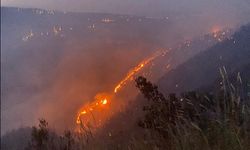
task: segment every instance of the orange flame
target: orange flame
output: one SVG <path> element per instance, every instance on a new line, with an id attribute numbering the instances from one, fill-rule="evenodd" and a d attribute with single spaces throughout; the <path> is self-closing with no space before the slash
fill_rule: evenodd
<path id="1" fill-rule="evenodd" d="M 108 104 L 110 100 L 113 96 L 116 93 L 123 87 L 125 86 L 130 79 L 133 79 L 134 75 L 144 68 L 144 67 L 155 59 L 160 56 L 164 56 L 165 55 L 167 51 L 157 51 L 154 55 L 150 57 L 143 61 L 128 73 L 126 77 L 117 84 L 114 89 L 114 93 L 110 95 L 113 95 L 108 97 L 110 98 L 108 98 L 107 94 L 104 96 L 103 96 L 96 98 L 96 100 L 91 103 L 84 106 L 83 109 L 81 109 L 77 116 L 76 121 L 77 124 L 82 124 L 82 120 L 80 119 L 84 116 L 86 116 L 89 112 L 96 111 L 102 107 Z M 92 116 L 92 113 L 91 114 Z"/>
<path id="2" fill-rule="evenodd" d="M 143 61 L 137 66 L 129 72 L 125 78 L 119 82 L 117 86 L 115 87 L 114 92 L 115 93 L 119 92 L 117 91 L 120 90 L 125 84 L 126 86 L 127 81 L 133 78 L 134 75 L 142 69 L 148 64 L 153 61 L 153 60 L 161 55 L 165 55 L 165 52 L 164 51 L 162 52 L 163 51 L 159 51 L 157 52 L 151 57 Z"/>
<path id="3" fill-rule="evenodd" d="M 103 105 L 106 105 L 107 103 L 107 99 L 104 99 L 102 102 Z"/>
<path id="4" fill-rule="evenodd" d="M 92 111 L 96 110 L 97 108 L 98 107 L 103 105 L 107 105 L 108 103 L 108 102 L 107 98 L 103 98 L 105 99 L 98 100 L 98 99 L 92 103 L 88 105 L 87 105 L 78 113 L 76 123 L 79 124 L 81 123 L 81 117 L 91 112 Z"/>

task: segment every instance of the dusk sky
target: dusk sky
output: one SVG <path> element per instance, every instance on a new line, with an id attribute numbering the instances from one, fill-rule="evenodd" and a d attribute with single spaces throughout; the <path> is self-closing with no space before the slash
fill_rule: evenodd
<path id="1" fill-rule="evenodd" d="M 238 17 L 243 15 L 249 13 L 250 9 L 250 5 L 249 0 L 69 0 L 10 0 L 2 0 L 2 6 L 32 7 L 49 9 L 53 9 L 67 11 L 93 12 L 105 12 L 109 13 L 130 14 L 142 15 L 151 16 L 162 16 L 167 15 L 168 11 L 173 11 L 177 13 L 180 13 L 184 11 L 188 11 L 197 14 L 204 15 L 208 12 L 215 15 L 220 15 L 224 14 L 236 16 Z"/>

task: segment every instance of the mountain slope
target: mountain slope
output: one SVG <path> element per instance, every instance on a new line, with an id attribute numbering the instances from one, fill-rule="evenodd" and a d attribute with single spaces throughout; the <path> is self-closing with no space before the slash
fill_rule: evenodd
<path id="1" fill-rule="evenodd" d="M 36 9 L 30 9 L 1 7 L 1 97 L 2 103 L 1 107 L 2 119 L 1 126 L 2 133 L 22 125 L 33 125 L 37 119 L 43 117 L 47 118 L 50 123 L 60 126 L 68 123 L 67 127 L 72 125 L 77 110 L 85 103 L 92 99 L 96 92 L 110 90 L 124 75 L 128 70 L 151 53 L 157 48 L 167 46 L 166 43 L 171 43 L 170 38 L 178 38 L 169 36 L 173 30 L 170 30 L 173 26 L 170 20 L 122 15 L 117 15 L 97 13 L 68 13 Z M 70 101 L 72 105 L 64 105 Z"/>
<path id="2" fill-rule="evenodd" d="M 161 90 L 168 93 L 171 92 L 179 92 L 191 90 L 194 90 L 200 87 L 210 85 L 220 76 L 219 72 L 219 68 L 225 66 L 228 74 L 238 71 L 241 67 L 250 63 L 250 25 L 248 24 L 240 29 L 237 33 L 234 34 L 232 38 L 219 43 L 205 51 L 197 55 L 181 65 L 175 69 L 172 70 L 161 78 L 159 81 L 159 86 Z"/>

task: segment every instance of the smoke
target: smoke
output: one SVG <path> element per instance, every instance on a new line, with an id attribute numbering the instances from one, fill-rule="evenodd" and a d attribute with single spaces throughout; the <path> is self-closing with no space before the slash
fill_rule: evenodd
<path id="1" fill-rule="evenodd" d="M 11 55 L 9 51 L 3 51 L 4 58 L 2 62 L 3 70 L 2 84 L 4 88 L 2 88 L 2 111 L 2 129 L 5 131 L 22 126 L 34 126 L 39 118 L 45 118 L 49 123 L 51 127 L 60 130 L 74 127 L 75 123 L 76 115 L 80 108 L 86 103 L 92 101 L 96 94 L 100 92 L 113 92 L 115 86 L 124 76 L 127 72 L 139 62 L 151 53 L 152 50 L 145 40 L 136 39 L 128 45 L 117 46 L 116 39 L 108 40 L 110 35 L 107 35 L 107 38 L 99 38 L 93 37 L 83 38 L 75 35 L 75 37 L 59 42 L 52 40 L 51 46 L 49 43 L 45 46 L 37 40 L 32 43 L 28 43 L 14 51 Z M 10 70 L 12 64 L 19 64 Z M 21 53 L 17 52 L 21 49 Z M 17 55 L 15 58 L 13 54 Z"/>
<path id="2" fill-rule="evenodd" d="M 79 0 L 67 1 L 56 0 L 50 1 L 34 1 L 27 0 L 21 1 L 13 0 L 11 1 L 3 0 L 2 4 L 10 6 L 33 7 L 71 11 L 92 12 L 100 12 L 137 15 L 142 16 L 154 17 L 167 20 L 167 27 L 156 24 L 150 24 L 150 30 L 139 23 L 132 31 L 129 27 L 120 28 L 125 31 L 116 30 L 115 33 L 123 32 L 118 36 L 107 29 L 104 33 L 93 36 L 91 35 L 75 35 L 62 41 L 53 40 L 44 42 L 34 41 L 32 43 L 22 44 L 9 48 L 3 47 L 3 52 L 1 58 L 3 88 L 1 88 L 2 94 L 1 119 L 2 131 L 5 131 L 22 126 L 34 125 L 39 117 L 47 119 L 51 126 L 59 129 L 72 128 L 77 112 L 82 105 L 92 100 L 96 93 L 103 92 L 112 92 L 114 87 L 124 76 L 128 71 L 158 48 L 174 45 L 180 41 L 208 32 L 216 25 L 220 28 L 229 27 L 234 27 L 250 21 L 250 5 L 247 0 L 214 0 L 210 1 L 204 0 L 160 0 L 156 1 L 148 0 L 143 1 L 137 0 L 120 1 L 114 0 L 91 0 L 77 1 Z M 128 97 L 133 97 L 133 89 Z M 6 37 L 3 41 L 9 41 Z M 135 33 L 138 29 L 140 33 Z"/>

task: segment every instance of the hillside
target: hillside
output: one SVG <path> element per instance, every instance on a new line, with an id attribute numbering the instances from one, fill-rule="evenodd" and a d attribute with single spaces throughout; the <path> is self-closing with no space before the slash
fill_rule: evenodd
<path id="1" fill-rule="evenodd" d="M 2 102 L 1 111 L 3 115 L 2 120 L 2 133 L 22 125 L 32 125 L 39 117 L 54 118 L 58 119 L 49 119 L 51 122 L 60 124 L 64 123 L 63 119 L 67 118 L 69 124 L 64 126 L 71 126 L 74 121 L 75 114 L 81 105 L 89 100 L 98 91 L 110 90 L 124 75 L 128 70 L 155 50 L 160 47 L 167 47 L 175 37 L 170 37 L 172 25 L 171 21 L 164 19 L 157 19 L 142 17 L 123 15 L 117 15 L 97 13 L 82 13 L 60 12 L 49 10 L 1 7 L 1 95 Z M 72 101 L 71 105 L 63 105 L 70 100 Z M 58 104 L 62 107 L 67 107 L 65 110 L 59 109 Z"/>
<path id="2" fill-rule="evenodd" d="M 144 18 L 146 23 L 142 29 L 140 23 L 143 19 L 137 17 L 125 16 L 130 18 L 129 21 L 122 16 L 106 14 L 86 14 L 64 13 L 34 9 L 25 9 L 3 8 L 4 23 L 3 52 L 1 63 L 3 71 L 2 76 L 3 85 L 1 97 L 6 98 L 3 102 L 3 113 L 7 114 L 11 114 L 9 108 L 21 113 L 13 113 L 13 116 L 4 119 L 3 129 L 13 129 L 8 124 L 11 119 L 17 118 L 23 121 L 31 116 L 35 120 L 39 119 L 35 114 L 33 117 L 29 110 L 23 110 L 23 104 L 29 103 L 29 107 L 36 110 L 40 105 L 45 103 L 52 104 L 50 112 L 59 124 L 63 124 L 63 128 L 74 121 L 74 112 L 82 102 L 74 103 L 75 107 L 67 105 L 70 110 L 60 114 L 60 110 L 63 105 L 63 102 L 77 98 L 86 99 L 80 94 L 87 93 L 94 93 L 99 90 L 107 88 L 104 83 L 114 84 L 113 78 L 120 78 L 115 75 L 107 74 L 112 80 L 103 80 L 103 72 L 115 72 L 121 68 L 117 63 L 111 62 L 114 66 L 106 68 L 106 62 L 115 59 L 121 61 L 119 57 L 128 53 L 128 57 L 122 58 L 125 63 L 131 56 L 138 55 L 136 59 L 129 61 L 131 66 L 150 53 L 159 46 L 165 47 L 164 40 L 156 40 L 157 34 L 171 25 L 155 19 Z M 191 40 L 187 40 L 174 46 L 168 54 L 160 59 L 155 61 L 156 65 L 150 71 L 156 73 L 168 71 L 158 82 L 161 91 L 165 94 L 172 92 L 181 92 L 199 89 L 206 87 L 210 89 L 220 81 L 219 68 L 225 66 L 230 80 L 234 80 L 240 71 L 244 86 L 249 86 L 250 68 L 250 25 L 246 25 L 232 36 L 230 31 L 228 30 L 197 37 Z M 147 103 L 140 94 L 135 101 L 129 101 L 126 110 L 119 113 L 110 119 L 89 145 L 102 147 L 103 146 L 108 149 L 118 147 L 116 148 L 124 147 L 128 145 L 138 144 L 136 139 L 141 139 L 148 134 L 138 125 L 138 121 L 144 116 L 143 105 Z M 30 138 L 30 128 L 18 128 L 20 129 L 8 132 L 3 136 L 1 145 L 3 149 L 22 149 L 27 146 L 27 142 Z M 93 74 L 87 75 L 94 67 L 102 77 L 96 84 L 98 88 L 92 91 L 87 90 L 92 83 L 91 81 Z M 97 64 L 94 62 L 88 62 L 90 56 L 102 61 Z M 105 55 L 107 51 L 116 53 L 118 48 L 119 55 Z M 119 95 L 129 98 L 129 90 Z M 121 76 L 129 67 L 124 66 L 119 75 Z M 138 53 L 130 53 L 131 49 L 135 49 L 139 47 Z M 162 26 L 158 29 L 153 28 L 155 24 Z M 11 108 L 12 104 L 20 106 L 15 106 L 18 110 Z M 72 21 L 77 22 L 73 27 L 71 23 Z M 93 55 L 93 52 L 99 52 L 100 54 Z M 53 121 L 51 124 L 49 119 L 49 125 L 54 126 Z M 74 64 L 64 66 L 69 62 Z M 133 42 L 127 46 L 126 42 Z M 60 80 L 56 80 L 62 75 L 63 76 Z M 52 99 L 60 99 L 53 102 Z M 136 45 L 141 42 L 143 45 Z M 18 24 L 13 24 L 17 20 Z M 132 36 L 137 38 L 130 39 Z M 88 87 L 83 88 L 84 84 Z M 85 68 L 86 64 L 90 66 Z M 218 37 L 217 34 L 223 35 Z M 116 19 L 116 23 L 112 21 Z M 61 69 L 53 69 L 59 67 Z M 72 113 L 68 116 L 68 112 Z M 16 124 L 16 128 L 20 126 Z M 146 38 L 141 38 L 147 35 Z M 85 27 L 82 28 L 83 23 Z"/>
<path id="3" fill-rule="evenodd" d="M 250 57 L 250 25 L 245 25 L 247 26 L 242 27 L 239 31 L 234 34 L 232 38 L 224 41 L 213 46 L 205 51 L 200 53 L 184 63 L 175 69 L 172 70 L 164 76 L 158 81 L 160 89 L 166 93 L 188 91 L 197 89 L 201 87 L 208 86 L 215 82 L 216 79 L 220 77 L 219 68 L 225 67 L 229 76 L 233 73 L 240 71 L 244 65 L 247 69 L 249 67 Z M 244 73 L 241 75 L 245 77 L 244 81 L 249 80 L 249 76 L 243 75 Z M 247 70 L 246 68 L 242 70 Z"/>
<path id="4" fill-rule="evenodd" d="M 159 60 L 155 61 L 155 66 L 148 67 L 150 77 L 156 80 L 164 73 L 170 69 L 176 67 L 197 53 L 205 50 L 219 41 L 210 33 L 206 35 L 189 39 L 190 35 L 186 35 L 177 27 L 174 19 L 170 18 L 153 18 L 136 16 L 95 13 L 82 13 L 60 12 L 49 10 L 1 7 L 1 70 L 1 95 L 2 101 L 1 110 L 3 115 L 2 122 L 2 133 L 22 125 L 26 126 L 34 124 L 38 118 L 46 117 L 50 123 L 57 125 L 63 125 L 62 130 L 66 127 L 71 127 L 74 121 L 75 115 L 81 105 L 91 100 L 97 91 L 107 91 L 112 90 L 114 85 L 125 76 L 130 69 L 159 49 L 172 49 L 166 56 Z M 70 100 L 72 105 L 65 105 Z M 231 33 L 226 32 L 225 36 Z"/>

